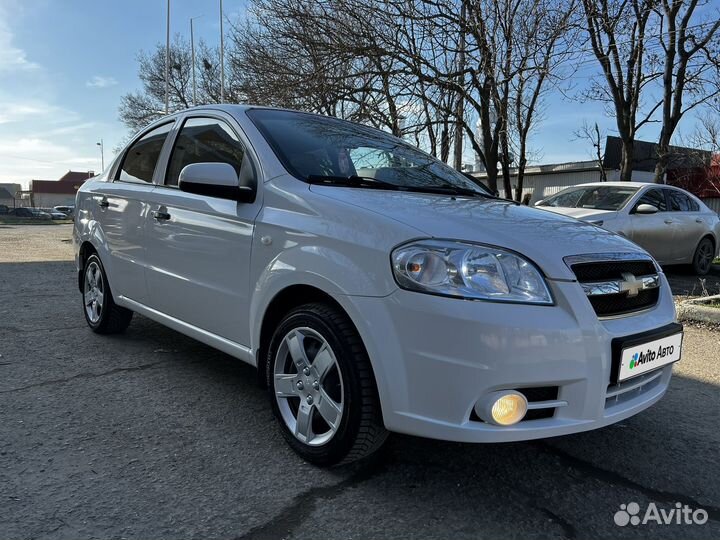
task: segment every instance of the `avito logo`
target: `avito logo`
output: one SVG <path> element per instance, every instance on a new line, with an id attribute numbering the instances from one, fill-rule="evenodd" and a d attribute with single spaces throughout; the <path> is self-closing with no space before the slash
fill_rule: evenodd
<path id="1" fill-rule="evenodd" d="M 672 354 L 674 350 L 674 346 L 670 345 L 665 347 L 661 346 L 655 351 L 648 349 L 644 352 L 635 353 L 630 360 L 629 368 L 632 369 L 640 365 L 660 359 Z"/>

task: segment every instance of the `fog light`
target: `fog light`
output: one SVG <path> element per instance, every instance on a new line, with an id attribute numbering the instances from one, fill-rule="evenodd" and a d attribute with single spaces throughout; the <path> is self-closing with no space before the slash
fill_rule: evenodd
<path id="1" fill-rule="evenodd" d="M 480 418 L 485 422 L 497 425 L 506 426 L 512 425 L 522 420 L 527 411 L 527 400 L 524 395 L 518 392 L 510 391 L 500 391 L 487 395 L 475 405 L 475 411 Z"/>

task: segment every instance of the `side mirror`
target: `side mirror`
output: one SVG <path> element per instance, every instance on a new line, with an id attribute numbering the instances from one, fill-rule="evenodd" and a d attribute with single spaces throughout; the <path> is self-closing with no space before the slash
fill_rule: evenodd
<path id="1" fill-rule="evenodd" d="M 639 204 L 635 209 L 634 213 L 641 214 L 654 214 L 658 212 L 659 211 L 657 207 L 653 205 L 649 204 Z"/>
<path id="2" fill-rule="evenodd" d="M 254 190 L 248 186 L 240 186 L 238 175 L 233 166 L 227 163 L 195 163 L 185 166 L 181 171 L 178 184 L 181 191 L 213 197 L 235 200 L 241 202 L 251 202 L 254 198 Z"/>

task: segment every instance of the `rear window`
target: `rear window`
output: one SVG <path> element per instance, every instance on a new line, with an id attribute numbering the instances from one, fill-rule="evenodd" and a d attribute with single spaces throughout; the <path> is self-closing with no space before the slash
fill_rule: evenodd
<path id="1" fill-rule="evenodd" d="M 165 141 L 170 130 L 171 130 L 174 123 L 170 122 L 154 129 L 145 134 L 128 149 L 119 172 L 117 179 L 124 182 L 133 182 L 148 183 L 152 182 L 154 171 Z"/>
<path id="2" fill-rule="evenodd" d="M 673 211 L 699 211 L 699 205 L 687 195 L 679 191 L 673 190 L 668 190 L 668 194 L 670 199 L 671 209 Z"/>

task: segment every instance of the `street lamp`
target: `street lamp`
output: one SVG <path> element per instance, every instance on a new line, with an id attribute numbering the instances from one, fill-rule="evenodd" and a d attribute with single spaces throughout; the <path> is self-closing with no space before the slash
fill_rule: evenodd
<path id="1" fill-rule="evenodd" d="M 223 23 L 223 0 L 220 0 L 220 57 L 221 77 L 220 98 L 220 102 L 223 103 L 225 99 L 224 100 L 225 83 L 224 60 L 224 46 Z"/>
<path id="2" fill-rule="evenodd" d="M 170 57 L 169 59 L 170 51 L 170 0 L 167 0 L 167 8 L 166 31 L 166 40 L 165 63 L 165 114 L 169 114 L 169 69 Z"/>
<path id="3" fill-rule="evenodd" d="M 193 96 L 193 106 L 197 105 L 196 88 L 196 67 L 194 39 L 193 21 L 203 16 L 201 15 L 196 17 L 190 18 L 190 26 L 191 48 L 192 76 Z"/>
<path id="4" fill-rule="evenodd" d="M 104 146 L 103 139 L 99 139 L 101 140 L 95 144 L 100 147 L 101 157 L 101 172 L 104 171 Z"/>

